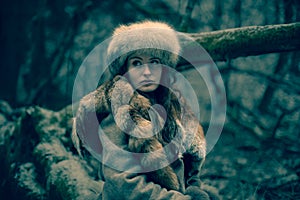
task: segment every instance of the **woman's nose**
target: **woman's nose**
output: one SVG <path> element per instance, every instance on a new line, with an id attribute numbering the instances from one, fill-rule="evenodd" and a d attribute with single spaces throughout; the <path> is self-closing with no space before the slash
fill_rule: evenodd
<path id="1" fill-rule="evenodd" d="M 143 70 L 144 68 L 143 73 L 145 75 L 151 75 L 151 71 L 149 65 L 148 64 L 144 64 L 144 67 Z"/>

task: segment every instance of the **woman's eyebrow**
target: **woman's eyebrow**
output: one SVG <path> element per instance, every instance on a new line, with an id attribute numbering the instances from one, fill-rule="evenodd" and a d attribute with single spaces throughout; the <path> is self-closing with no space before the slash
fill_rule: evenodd
<path id="1" fill-rule="evenodd" d="M 130 61 L 132 59 L 137 59 L 142 60 L 142 58 L 137 56 L 132 56 L 134 57 L 129 57 Z"/>
<path id="2" fill-rule="evenodd" d="M 151 57 L 150 60 L 161 60 L 157 57 Z"/>

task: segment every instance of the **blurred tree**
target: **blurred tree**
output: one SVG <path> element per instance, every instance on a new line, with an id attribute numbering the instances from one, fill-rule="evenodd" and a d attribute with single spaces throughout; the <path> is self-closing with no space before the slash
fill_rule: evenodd
<path id="1" fill-rule="evenodd" d="M 281 78 L 279 79 L 282 80 L 286 74 L 290 72 L 293 67 L 294 64 L 296 65 L 297 64 L 292 62 L 293 53 L 281 53 L 279 56 L 277 64 L 275 67 L 274 71 L 274 75 Z M 295 17 L 296 19 L 296 14 L 294 11 L 296 6 L 293 4 L 291 4 L 295 1 L 291 0 L 287 0 L 280 1 L 278 0 L 278 5 L 283 4 L 283 9 L 284 7 L 283 13 L 284 17 L 284 23 L 288 23 L 292 22 Z M 272 111 L 273 109 L 269 107 L 271 100 L 272 102 L 273 95 L 277 88 L 270 84 L 267 88 L 264 94 L 260 103 L 259 108 L 262 112 L 268 112 L 270 108 Z M 278 12 L 277 15 L 280 16 L 280 11 L 277 7 L 276 11 Z"/>
<path id="2" fill-rule="evenodd" d="M 185 12 L 183 16 L 182 17 L 181 22 L 179 27 L 179 31 L 184 32 L 188 32 L 188 29 L 191 23 L 192 16 L 193 10 L 196 5 L 197 2 L 200 3 L 200 1 L 194 0 L 188 0 L 187 3 L 185 10 Z"/>
<path id="3" fill-rule="evenodd" d="M 1 36 L 0 98 L 8 100 L 12 107 L 37 104 L 45 108 L 58 109 L 71 103 L 72 82 L 81 63 L 91 49 L 109 36 L 114 27 L 120 24 L 133 22 L 137 20 L 154 19 L 168 22 L 178 30 L 187 32 L 208 51 L 219 67 L 227 87 L 228 107 L 228 122 L 237 121 L 242 127 L 234 125 L 229 133 L 245 140 L 249 135 L 246 129 L 260 136 L 267 136 L 270 131 L 273 137 L 277 136 L 281 129 L 288 137 L 289 151 L 299 152 L 300 93 L 299 84 L 300 68 L 299 23 L 283 25 L 281 23 L 300 22 L 300 1 L 294 0 L 255 1 L 227 0 L 176 0 L 130 0 L 126 1 L 72 0 L 46 0 L 36 1 L 14 0 L 2 0 L 0 8 Z M 0 147 L 3 163 L 0 172 L 2 186 L 13 186 L 10 194 L 18 199 L 23 195 L 27 199 L 34 199 L 31 192 L 37 190 L 41 199 L 45 199 L 46 192 L 54 195 L 52 199 L 58 199 L 56 195 L 71 195 L 77 195 L 76 192 L 93 193 L 99 189 L 97 184 L 95 191 L 91 191 L 96 172 L 92 172 L 92 177 L 87 177 L 86 171 L 90 167 L 71 152 L 73 147 L 70 138 L 72 111 L 71 105 L 57 113 L 36 106 L 17 109 L 10 108 L 3 112 L 7 106 L 0 102 L 0 122 L 1 138 Z M 250 181 L 241 173 L 231 173 L 228 177 L 220 178 L 217 185 L 223 185 L 223 194 L 230 199 L 232 191 L 239 190 L 234 194 L 239 195 L 240 191 L 229 177 L 234 176 L 234 180 L 243 179 L 236 185 L 252 187 L 256 196 L 257 187 L 263 183 L 263 197 L 269 181 L 277 183 L 278 177 L 266 178 L 265 173 L 262 177 L 255 173 L 259 181 Z M 221 177 L 224 166 L 233 162 L 238 162 L 238 167 L 255 172 L 252 167 L 258 164 L 251 161 L 251 169 L 247 168 L 247 163 L 236 159 L 241 149 L 234 149 L 230 155 L 235 155 L 221 164 L 222 170 L 209 170 L 210 176 Z M 260 148 L 261 139 L 254 142 L 246 141 L 246 147 L 241 147 L 263 163 L 266 159 L 263 155 L 251 154 L 250 150 Z M 227 157 L 225 148 L 235 146 L 233 139 L 221 147 L 221 156 Z M 188 63 L 181 63 L 177 70 L 186 70 Z M 299 179 L 299 162 L 291 159 L 295 166 Z M 48 169 L 59 163 L 63 165 L 57 166 L 56 173 Z M 213 71 L 210 75 L 213 82 L 217 71 Z M 4 187 L 0 193 L 6 195 L 8 187 Z M 279 153 L 281 147 L 277 147 L 271 154 Z M 258 56 L 256 55 L 284 52 L 286 53 Z M 241 200 L 249 197 L 243 192 Z M 238 170 L 231 166 L 225 170 Z M 284 152 L 282 157 L 287 158 L 289 154 Z M 65 86 L 68 78 L 71 86 Z M 288 184 L 290 180 L 281 176 Z M 70 178 L 65 179 L 61 172 Z M 267 24 L 271 26 L 253 26 Z M 196 85 L 201 81 L 195 79 Z M 33 186 L 27 183 L 32 180 Z M 49 184 L 53 185 L 48 192 Z M 42 145 L 35 146 L 42 141 Z M 295 51 L 287 54 L 286 51 Z M 242 27 L 237 29 L 227 28 Z M 201 92 L 207 88 L 203 87 Z M 215 179 L 210 177 L 209 181 Z"/>
<path id="4" fill-rule="evenodd" d="M 175 1 L 168 0 L 140 1 L 117 1 L 77 0 L 73 1 L 67 0 L 44 0 L 32 3 L 22 0 L 18 1 L 14 0 L 10 1 L 4 0 L 1 7 L 1 40 L 3 44 L 2 53 L 2 58 L 0 86 L 0 98 L 8 100 L 13 106 L 36 104 L 52 108 L 60 108 L 70 102 L 71 91 L 62 88 L 67 88 L 61 74 L 70 77 L 70 85 L 79 66 L 85 55 L 77 56 L 79 54 L 87 53 L 95 42 L 86 47 L 75 40 L 85 41 L 84 37 L 97 37 L 98 41 L 104 39 L 117 24 L 124 23 L 129 23 L 137 20 L 150 19 L 162 20 L 171 23 L 177 30 L 186 31 L 218 30 L 228 27 L 239 27 L 252 9 L 249 5 L 255 5 L 253 1 L 245 2 L 238 0 L 233 2 L 216 0 L 212 1 L 181 0 Z M 291 0 L 287 1 L 277 0 L 267 4 L 276 10 L 276 15 L 272 16 L 268 13 L 265 18 L 277 18 L 277 23 L 281 22 L 281 15 L 285 15 L 286 22 L 299 21 L 299 2 Z M 88 21 L 98 27 L 99 32 L 107 32 L 100 38 L 96 36 L 85 36 L 81 31 L 83 25 Z M 295 55 L 294 55 L 292 71 L 299 71 Z M 91 17 L 96 14 L 109 15 L 110 19 Z M 269 101 L 265 96 L 262 101 Z M 266 6 L 268 1 L 262 1 Z M 228 53 L 224 48 L 224 55 Z M 265 92 L 267 97 L 269 92 Z M 246 15 L 244 9 L 247 9 Z"/>
<path id="5" fill-rule="evenodd" d="M 17 91 L 18 94 L 16 100 L 18 104 L 34 104 L 43 105 L 43 102 L 47 101 L 51 102 L 49 92 L 51 92 L 51 88 L 57 92 L 59 92 L 58 88 L 54 85 L 54 81 L 63 65 L 64 60 L 66 55 L 71 48 L 75 37 L 79 28 L 86 18 L 87 14 L 93 3 L 92 1 L 78 1 L 72 5 L 67 2 L 43 0 L 40 4 L 30 23 L 29 38 L 31 45 L 26 55 L 28 60 L 26 62 L 22 67 L 19 75 Z M 56 94 L 57 101 L 63 101 L 64 94 Z M 58 19 L 59 23 L 55 23 Z"/>
<path id="6" fill-rule="evenodd" d="M 1 33 L 1 59 L 0 76 L 1 74 L 0 83 L 0 98 L 11 102 L 11 105 L 16 105 L 17 88 L 18 76 L 20 69 L 25 61 L 25 56 L 24 52 L 26 52 L 31 44 L 28 41 L 27 34 L 25 30 L 27 29 L 28 22 L 34 14 L 38 3 L 35 2 L 29 3 L 25 0 L 3 0 L 0 7 Z"/>
<path id="7" fill-rule="evenodd" d="M 215 4 L 214 11 L 213 22 L 211 23 L 212 29 L 213 30 L 218 30 L 220 29 L 220 25 L 222 22 L 223 8 L 222 10 L 223 4 L 222 6 L 223 2 L 224 1 L 219 0 L 215 0 L 214 6 Z"/>

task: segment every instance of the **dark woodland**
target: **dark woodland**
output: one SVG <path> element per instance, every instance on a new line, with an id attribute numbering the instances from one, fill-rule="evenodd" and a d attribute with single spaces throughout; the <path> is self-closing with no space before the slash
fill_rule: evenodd
<path id="1" fill-rule="evenodd" d="M 75 78 L 82 63 L 92 49 L 110 36 L 114 28 L 120 24 L 149 19 L 165 21 L 173 26 L 177 31 L 185 33 L 195 39 L 209 54 L 214 61 L 222 77 L 226 92 L 226 119 L 220 138 L 207 156 L 201 177 L 204 183 L 217 189 L 223 199 L 300 199 L 300 33 L 300 1 L 294 0 L 244 0 L 151 0 L 104 1 L 96 0 L 46 0 L 36 1 L 14 0 L 1 0 L 1 48 L 0 83 L 0 154 L 2 162 L 0 166 L 0 199 L 46 200 L 50 199 L 63 200 L 96 199 L 103 185 L 97 174 L 98 162 L 86 151 L 83 158 L 79 156 L 71 140 L 71 124 L 74 110 L 72 110 L 72 94 Z M 201 112 L 200 122 L 207 130 L 210 124 L 211 110 L 211 101 L 209 92 L 201 77 L 195 76 L 195 68 L 183 59 L 176 68 L 188 79 L 196 93 Z"/>

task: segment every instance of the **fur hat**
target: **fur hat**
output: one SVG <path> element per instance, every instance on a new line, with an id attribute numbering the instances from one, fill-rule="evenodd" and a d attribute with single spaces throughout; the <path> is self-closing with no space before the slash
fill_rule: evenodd
<path id="1" fill-rule="evenodd" d="M 178 60 L 178 55 L 180 51 L 180 45 L 175 30 L 165 23 L 154 21 L 144 21 L 142 22 L 135 23 L 128 25 L 122 25 L 115 29 L 107 50 L 107 64 L 109 65 L 109 69 L 112 75 L 114 76 L 118 74 L 121 75 L 126 72 L 124 65 L 128 56 L 134 52 L 143 53 L 149 53 L 153 56 L 159 58 L 162 64 L 175 68 L 177 64 Z"/>

